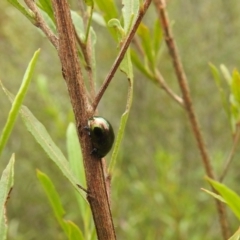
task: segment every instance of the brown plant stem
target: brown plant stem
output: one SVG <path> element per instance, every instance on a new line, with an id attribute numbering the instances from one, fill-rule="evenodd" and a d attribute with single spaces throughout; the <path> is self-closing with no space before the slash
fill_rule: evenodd
<path id="1" fill-rule="evenodd" d="M 51 30 L 46 23 L 43 18 L 41 14 L 36 5 L 35 1 L 31 0 L 24 0 L 26 4 L 29 8 L 34 14 L 35 16 L 35 23 L 34 25 L 42 30 L 47 37 L 56 49 L 58 49 L 58 39 Z"/>
<path id="2" fill-rule="evenodd" d="M 200 152 L 203 165 L 205 169 L 207 176 L 215 180 L 215 176 L 211 165 L 210 158 L 207 151 L 205 144 L 195 112 L 193 106 L 187 79 L 186 75 L 183 68 L 174 38 L 170 29 L 168 17 L 165 7 L 165 0 L 154 0 L 154 3 L 164 32 L 166 44 L 167 44 L 170 55 L 171 56 L 174 68 L 183 97 L 188 117 Z M 216 200 L 216 204 L 219 216 L 219 219 L 223 237 L 224 239 L 228 239 L 229 235 L 228 223 L 227 223 L 225 207 L 222 202 Z M 215 190 L 212 191 L 216 192 Z"/>
<path id="3" fill-rule="evenodd" d="M 94 111 L 97 107 L 103 95 L 111 81 L 115 74 L 120 64 L 123 59 L 128 48 L 136 32 L 138 27 L 142 20 L 151 2 L 151 0 L 145 0 L 144 4 L 140 8 L 137 19 L 132 28 L 132 29 L 124 42 L 117 57 L 110 70 L 107 76 L 98 93 L 93 103 L 93 109 Z"/>
<path id="4" fill-rule="evenodd" d="M 67 0 L 52 0 L 52 4 L 56 21 L 56 25 L 59 37 L 59 47 L 58 52 L 62 67 L 62 73 L 67 85 L 68 90 L 75 118 L 80 143 L 82 150 L 85 171 L 87 184 L 87 196 L 91 209 L 96 229 L 98 240 L 115 240 L 116 238 L 106 187 L 105 179 L 102 167 L 102 162 L 94 154 L 90 154 L 92 150 L 92 144 L 87 132 L 83 129 L 87 124 L 88 117 L 92 116 L 93 112 L 90 106 L 88 106 L 87 95 L 83 77 L 80 66 L 77 51 L 77 47 L 74 29 Z"/>

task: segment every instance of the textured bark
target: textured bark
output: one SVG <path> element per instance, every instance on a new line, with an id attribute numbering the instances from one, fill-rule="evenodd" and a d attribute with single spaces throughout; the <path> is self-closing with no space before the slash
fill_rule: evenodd
<path id="1" fill-rule="evenodd" d="M 75 117 L 79 139 L 81 144 L 83 156 L 86 175 L 87 187 L 88 196 L 87 196 L 92 212 L 98 237 L 99 240 L 109 240 L 116 239 L 114 227 L 111 214 L 109 201 L 107 196 L 105 180 L 102 168 L 102 161 L 90 154 L 92 146 L 88 135 L 84 128 L 87 124 L 88 118 L 93 115 L 93 113 L 87 100 L 86 90 L 84 84 L 77 53 L 77 49 L 74 29 L 71 18 L 68 3 L 66 0 L 52 0 L 53 7 L 55 16 L 59 40 L 58 54 L 62 65 L 62 73 L 67 85 Z"/>

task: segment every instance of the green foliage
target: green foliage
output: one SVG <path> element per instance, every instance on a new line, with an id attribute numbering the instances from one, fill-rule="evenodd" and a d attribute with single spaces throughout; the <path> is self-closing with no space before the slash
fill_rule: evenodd
<path id="1" fill-rule="evenodd" d="M 24 122 L 26 126 L 29 131 L 47 154 L 48 154 L 51 160 L 53 160 L 63 173 L 69 180 L 75 188 L 76 189 L 80 192 L 81 196 L 86 200 L 85 195 L 79 189 L 76 184 L 78 183 L 77 179 L 76 178 L 71 171 L 68 162 L 61 151 L 56 145 L 48 133 L 46 129 L 35 117 L 31 112 L 26 106 L 22 106 L 20 112 Z M 3 89 L 5 93 L 8 97 L 10 101 L 13 101 L 13 97 L 12 95 L 7 89 L 3 88 Z"/>
<path id="2" fill-rule="evenodd" d="M 86 182 L 84 169 L 82 155 L 76 130 L 74 123 L 70 123 L 67 130 L 67 137 L 66 135 L 67 143 L 67 150 L 69 162 L 72 171 L 78 179 L 78 181 L 82 183 L 82 187 L 86 188 Z M 76 199 L 78 203 L 80 211 L 80 214 L 83 222 L 84 228 L 84 239 L 89 239 L 89 240 L 93 239 L 96 234 L 93 221 L 91 215 L 91 211 L 88 203 L 80 196 L 78 192 L 75 192 Z"/>
<path id="3" fill-rule="evenodd" d="M 13 186 L 14 180 L 14 166 L 15 158 L 13 154 L 7 166 L 3 172 L 1 177 L 0 184 L 0 239 L 3 240 L 7 239 L 7 213 L 6 207 L 8 199 L 10 196 L 11 190 Z"/>
<path id="4" fill-rule="evenodd" d="M 222 197 L 224 200 L 223 202 L 227 203 L 228 205 L 231 209 L 237 218 L 240 219 L 240 203 L 239 205 L 240 200 L 240 196 L 230 189 L 223 184 L 206 177 L 207 180 L 215 189 Z M 220 199 L 219 197 L 218 199 Z"/>
<path id="5" fill-rule="evenodd" d="M 38 170 L 37 173 L 38 178 L 47 196 L 53 210 L 55 216 L 60 226 L 61 226 L 69 240 L 84 240 L 82 232 L 74 223 L 70 221 L 64 220 L 65 211 L 61 203 L 60 197 L 59 196 L 52 182 L 48 176 Z"/>
<path id="6" fill-rule="evenodd" d="M 138 36 L 140 37 L 142 45 L 142 47 L 144 51 L 146 57 L 148 61 L 152 71 L 154 70 L 155 64 L 155 60 L 153 54 L 154 48 L 153 50 L 152 43 L 152 37 L 150 36 L 150 32 L 148 27 L 143 24 L 141 24 L 138 29 Z"/>
<path id="7" fill-rule="evenodd" d="M 37 3 L 39 8 L 43 10 L 43 11 L 47 13 L 48 17 L 49 16 L 53 23 L 55 23 L 55 20 L 53 11 L 51 3 L 49 0 L 38 0 L 38 2 Z"/>
<path id="8" fill-rule="evenodd" d="M 240 227 L 231 238 L 228 239 L 230 240 L 239 240 L 240 238 Z"/>
<path id="9" fill-rule="evenodd" d="M 199 190 L 203 184 L 202 179 L 203 171 L 198 161 L 198 153 L 182 111 L 175 107 L 169 99 L 152 84 L 147 84 L 146 79 L 156 83 L 154 70 L 159 66 L 170 87 L 177 91 L 173 70 L 168 66 L 169 59 L 162 43 L 162 31 L 157 20 L 154 9 L 150 9 L 144 21 L 146 36 L 137 33 L 136 38 L 139 42 L 144 54 L 138 51 L 132 43 L 131 61 L 141 72 L 135 72 L 134 100 L 127 126 L 122 132 L 125 136 L 114 167 L 112 189 L 112 205 L 114 221 L 119 239 L 186 239 L 190 236 L 191 240 L 210 239 L 218 239 L 221 234 L 218 230 L 216 213 L 211 201 Z M 211 155 L 218 156 L 213 163 L 214 167 L 221 168 L 223 159 L 229 149 L 231 139 L 226 118 L 222 113 L 216 88 L 209 79 L 206 63 L 210 61 L 216 63 L 223 62 L 228 66 L 235 65 L 238 61 L 236 50 L 238 45 L 239 13 L 239 4 L 234 0 L 227 4 L 223 1 L 218 0 L 213 3 L 201 1 L 196 5 L 189 1 L 184 2 L 170 1 L 168 8 L 170 18 L 175 21 L 174 32 L 184 66 L 188 75 L 194 104 L 198 113 Z M 40 44 L 45 53 L 41 57 L 42 61 L 38 66 L 40 72 L 44 73 L 45 81 L 40 81 L 45 89 L 41 92 L 38 85 L 33 84 L 26 97 L 28 107 L 45 126 L 54 141 L 54 146 L 42 146 L 52 152 L 56 145 L 61 149 L 61 155 L 65 154 L 65 129 L 73 118 L 58 60 L 54 50 L 46 40 L 34 34 L 32 26 L 18 16 L 16 12 L 0 1 L 3 16 L 0 28 L 1 38 L 0 74 L 10 89 L 17 89 L 19 77 L 29 54 Z M 54 166 L 46 158 L 46 154 L 33 143 L 31 136 L 26 133 L 21 124 L 17 124 L 9 140 L 2 157 L 18 149 L 18 180 L 14 189 L 19 197 L 8 200 L 11 232 L 11 240 L 30 239 L 43 239 L 42 234 L 47 239 L 55 239 L 59 232 L 44 213 L 48 211 L 48 207 L 34 182 L 30 180 L 36 166 L 44 169 L 55 183 L 67 214 L 75 217 L 74 222 L 81 222 L 81 228 L 84 239 L 96 239 L 90 208 L 79 192 L 79 188 L 75 192 L 79 208 L 75 208 L 70 189 L 64 184 L 58 169 L 54 172 Z M 116 56 L 115 45 L 107 34 L 106 27 L 119 45 L 126 35 L 124 30 L 131 28 L 124 23 L 120 2 L 114 1 L 95 1 L 95 7 L 92 18 L 99 25 L 90 31 L 92 48 L 96 53 L 97 71 L 96 80 L 98 87 Z M 119 126 L 119 117 L 126 108 L 125 84 L 122 75 L 116 74 L 110 87 L 100 104 L 99 113 L 112 121 L 114 127 Z M 67 133 L 67 151 L 69 163 L 64 156 L 68 171 L 74 178 L 74 182 L 85 186 L 82 170 L 81 153 L 75 131 L 75 126 L 70 124 Z M 232 104 L 237 106 L 238 92 L 238 80 L 231 86 L 232 75 L 222 64 L 217 72 L 220 81 L 218 87 L 222 91 L 221 96 L 225 110 L 230 120 L 235 108 L 230 108 L 230 91 L 233 97 Z M 82 41 L 86 40 L 86 26 L 83 25 L 76 10 L 72 15 L 74 24 Z M 231 171 L 231 185 L 238 188 L 239 168 L 239 161 L 236 161 Z M 4 118 L 7 114 L 3 94 L 0 98 L 2 114 L 1 125 L 5 126 Z M 115 21 L 123 32 L 117 31 L 107 24 Z M 46 19 L 52 20 L 51 11 L 39 6 L 46 14 Z M 36 22 L 30 10 L 25 9 L 27 16 L 31 21 Z M 33 199 L 36 207 L 29 209 L 29 203 Z M 238 114 L 233 118 L 233 124 L 237 123 Z M 239 230 L 234 236 L 234 240 L 239 238 Z M 42 1 L 42 6 L 50 1 Z M 133 23 L 131 15 L 128 22 Z M 210 221 L 214 227 L 209 226 Z M 128 61 L 125 66 L 130 66 Z M 61 163 L 56 163 L 61 168 Z M 95 58 L 95 52 L 91 55 Z M 234 78 L 238 79 L 237 73 Z M 197 6 L 199 11 L 195 12 Z"/>
<path id="10" fill-rule="evenodd" d="M 229 118 L 231 125 L 233 133 L 236 133 L 236 128 L 240 123 L 240 76 L 239 72 L 235 69 L 232 74 L 232 77 L 230 74 L 227 68 L 223 65 L 219 66 L 225 79 L 229 87 L 230 93 L 229 97 L 228 98 L 229 100 L 227 102 L 227 95 L 226 91 L 223 90 L 222 83 L 219 71 L 218 70 L 213 64 L 210 64 L 211 70 L 215 81 L 221 96 L 222 102 L 225 110 Z"/>
<path id="11" fill-rule="evenodd" d="M 100 0 L 96 0 L 95 3 L 102 13 L 105 21 L 105 23 L 107 23 L 112 19 L 117 18 L 118 14 L 117 8 L 113 0 L 105 1 Z M 112 35 L 116 38 L 117 36 L 115 31 L 110 27 L 109 29 Z"/>
<path id="12" fill-rule="evenodd" d="M 17 9 L 26 17 L 33 23 L 35 23 L 35 17 L 33 13 L 28 9 L 27 9 L 20 4 L 18 0 L 9 0 L 7 1 L 11 4 Z"/>
<path id="13" fill-rule="evenodd" d="M 11 110 L 10 110 L 7 121 L 0 138 L 0 155 L 6 144 L 9 137 L 11 133 L 17 117 L 23 101 L 27 92 L 29 86 L 32 78 L 35 67 L 40 51 L 41 50 L 37 50 L 34 54 L 34 55 L 28 66 L 22 81 L 22 83 L 18 92 L 12 104 Z M 0 83 L 3 89 L 5 88 L 3 86 L 0 80 Z"/>
<path id="14" fill-rule="evenodd" d="M 230 208 L 234 214 L 239 220 L 240 218 L 240 203 L 239 205 L 240 200 L 240 196 L 235 192 L 223 184 L 206 177 L 206 179 L 212 186 L 221 196 L 218 195 L 212 192 L 208 191 L 204 189 L 203 190 L 207 192 L 207 193 L 211 195 L 215 198 L 227 204 Z M 238 228 L 237 232 L 228 240 L 238 240 L 240 237 L 240 232 Z"/>
<path id="15" fill-rule="evenodd" d="M 124 24 L 124 30 L 126 33 L 130 32 L 131 29 L 136 20 L 138 14 L 139 8 L 139 0 L 123 0 L 122 3 L 123 5 L 122 12 Z"/>
<path id="16" fill-rule="evenodd" d="M 128 90 L 127 100 L 125 112 L 122 114 L 119 128 L 115 142 L 111 159 L 108 170 L 110 174 L 112 173 L 116 164 L 116 162 L 121 143 L 123 138 L 126 125 L 130 111 L 132 105 L 133 95 L 133 84 L 134 86 L 133 70 L 130 52 L 128 49 L 121 63 L 120 68 L 121 71 L 126 74 L 129 83 Z M 122 34 L 122 39 L 119 40 L 120 42 L 124 40 L 124 36 L 128 34 L 127 33 L 131 27 L 133 23 L 129 18 L 129 15 L 125 13 L 131 11 L 133 13 L 132 17 L 136 16 L 136 11 L 138 10 L 138 6 L 137 4 L 132 8 L 131 4 L 126 4 L 123 9 L 124 24 L 124 28 L 121 28 L 121 32 L 125 30 L 124 34 Z"/>

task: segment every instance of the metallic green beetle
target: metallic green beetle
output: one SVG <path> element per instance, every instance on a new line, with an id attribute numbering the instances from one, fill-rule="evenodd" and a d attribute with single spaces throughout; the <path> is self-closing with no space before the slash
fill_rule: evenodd
<path id="1" fill-rule="evenodd" d="M 95 154 L 97 157 L 101 158 L 107 155 L 107 153 L 111 150 L 114 140 L 114 132 L 112 127 L 110 123 L 105 119 L 99 116 L 94 116 L 88 119 L 88 125 L 86 128 L 88 132 L 92 142 L 93 148 L 91 154 Z"/>

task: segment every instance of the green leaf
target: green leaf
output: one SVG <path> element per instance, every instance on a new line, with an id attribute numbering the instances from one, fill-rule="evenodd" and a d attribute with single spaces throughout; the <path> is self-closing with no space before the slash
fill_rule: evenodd
<path id="1" fill-rule="evenodd" d="M 139 58 L 136 52 L 132 49 L 130 49 L 131 53 L 131 57 L 132 61 L 137 68 L 146 76 L 151 80 L 153 80 L 155 83 L 155 80 L 151 73 L 149 71 L 143 63 L 142 59 Z"/>
<path id="2" fill-rule="evenodd" d="M 78 35 L 83 42 L 84 42 L 85 38 L 85 29 L 82 17 L 76 12 L 75 11 L 71 11 L 71 17 L 76 30 Z"/>
<path id="3" fill-rule="evenodd" d="M 231 93 L 229 99 L 231 106 L 230 111 L 231 109 L 231 120 L 232 130 L 234 134 L 236 130 L 236 126 L 240 123 L 240 75 L 237 70 L 234 70 L 233 73 L 230 88 L 231 86 Z"/>
<path id="4" fill-rule="evenodd" d="M 233 191 L 223 184 L 222 184 L 207 177 L 206 178 L 206 179 L 214 188 L 223 198 L 226 202 L 233 212 L 237 217 L 239 220 L 240 218 L 240 197 Z"/>
<path id="5" fill-rule="evenodd" d="M 48 16 L 49 16 L 53 23 L 55 23 L 54 13 L 53 10 L 50 0 L 38 0 L 37 5 L 40 8 L 45 12 L 46 12 Z"/>
<path id="6" fill-rule="evenodd" d="M 79 191 L 82 197 L 86 200 L 85 193 L 83 194 L 82 190 L 80 190 L 77 186 L 77 184 L 81 184 L 75 176 L 71 170 L 68 162 L 61 151 L 56 145 L 50 136 L 45 128 L 34 116 L 27 107 L 23 106 L 21 110 L 21 115 L 27 128 L 32 134 L 35 138 L 37 142 L 41 145 L 44 150 L 54 162 L 60 169 L 62 172 L 69 180 L 77 191 Z"/>
<path id="7" fill-rule="evenodd" d="M 38 170 L 37 171 L 37 176 L 47 196 L 54 213 L 54 214 L 58 221 L 61 221 L 65 214 L 65 211 L 61 203 L 60 197 L 59 196 L 56 190 L 54 185 L 48 176 L 42 172 Z"/>
<path id="8" fill-rule="evenodd" d="M 70 123 L 67 129 L 67 133 L 66 137 L 67 143 L 67 150 L 70 167 L 72 171 L 78 179 L 83 185 L 84 188 L 86 186 L 86 182 L 84 168 L 82 154 L 75 125 L 72 123 Z"/>
<path id="9" fill-rule="evenodd" d="M 84 1 L 87 6 L 93 6 L 94 2 L 93 0 L 84 0 Z"/>
<path id="10" fill-rule="evenodd" d="M 220 67 L 220 69 L 226 81 L 230 86 L 231 84 L 232 78 L 230 73 L 225 65 L 221 64 Z"/>
<path id="11" fill-rule="evenodd" d="M 117 8 L 113 0 L 104 1 L 100 0 L 96 0 L 93 2 L 97 5 L 101 12 L 101 14 L 103 17 L 106 23 L 108 23 L 110 19 L 116 18 L 118 17 L 118 13 Z M 114 38 L 117 38 L 117 35 L 115 31 L 110 27 L 108 27 L 108 28 L 110 32 Z"/>
<path id="12" fill-rule="evenodd" d="M 10 193 L 13 186 L 14 180 L 14 167 L 15 159 L 14 154 L 13 154 L 7 166 L 3 172 L 1 177 L 0 184 L 0 239 L 3 240 L 7 239 L 7 224 L 6 207 L 7 201 Z"/>
<path id="13" fill-rule="evenodd" d="M 240 228 L 239 228 L 232 237 L 231 237 L 227 240 L 240 240 Z"/>
<path id="14" fill-rule="evenodd" d="M 236 99 L 237 103 L 240 104 L 240 75 L 238 71 L 236 70 L 234 70 L 233 73 L 231 86 L 231 90 L 233 94 L 235 99 Z M 240 112 L 240 109 L 239 110 Z"/>
<path id="15" fill-rule="evenodd" d="M 75 175 L 79 180 L 79 182 L 83 183 L 82 187 L 86 187 L 86 183 L 84 167 L 83 162 L 82 155 L 78 138 L 75 125 L 72 123 L 70 123 L 67 130 L 67 147 L 68 157 L 70 164 L 70 166 Z M 89 204 L 81 198 L 77 192 L 74 193 L 76 193 L 76 197 L 79 205 L 80 211 L 84 226 L 84 231 L 85 229 L 86 234 L 88 234 L 93 231 L 95 231 L 95 229 L 90 209 Z"/>
<path id="16" fill-rule="evenodd" d="M 163 34 L 162 29 L 160 24 L 159 19 L 156 19 L 154 26 L 153 41 L 152 40 L 153 44 L 154 58 L 155 63 L 156 61 L 157 63 L 158 56 L 161 49 L 160 47 L 163 39 Z"/>
<path id="17" fill-rule="evenodd" d="M 22 118 L 27 128 L 46 153 L 47 153 L 51 160 L 59 167 L 62 172 L 68 179 L 85 200 L 86 202 L 86 194 L 82 192 L 77 185 L 78 184 L 82 185 L 81 184 L 70 169 L 69 163 L 66 159 L 61 151 L 56 145 L 48 133 L 46 129 L 31 112 L 26 106 L 22 106 L 20 112 Z M 10 100 L 11 101 L 13 101 L 13 97 L 11 93 L 5 88 L 2 86 L 4 91 Z"/>
<path id="18" fill-rule="evenodd" d="M 139 0 L 122 0 L 123 7 L 122 10 L 123 17 L 124 23 L 124 29 L 126 34 L 130 31 L 133 25 L 136 20 L 139 10 Z"/>
<path id="19" fill-rule="evenodd" d="M 106 27 L 107 25 L 103 17 L 103 16 L 96 12 L 93 12 L 93 14 L 92 19 L 98 24 L 103 27 Z"/>
<path id="20" fill-rule="evenodd" d="M 70 221 L 65 222 L 68 224 L 68 231 L 69 231 L 68 235 L 68 239 L 71 240 L 85 240 L 85 238 L 83 236 L 82 232 L 76 224 L 71 221 Z"/>
<path id="21" fill-rule="evenodd" d="M 106 23 L 111 19 L 113 18 L 117 18 L 118 14 L 117 8 L 113 0 L 104 1 L 100 0 L 96 0 L 93 2 L 95 2 L 100 10 L 101 11 Z"/>
<path id="22" fill-rule="evenodd" d="M 219 195 L 206 189 L 203 188 L 201 189 L 210 195 L 224 203 L 226 203 L 226 201 Z"/>
<path id="23" fill-rule="evenodd" d="M 8 118 L 0 138 L 0 156 L 4 148 L 12 131 L 14 125 L 18 115 L 20 108 L 25 97 L 32 78 L 33 74 L 36 64 L 40 51 L 40 49 L 34 53 L 34 54 L 27 68 L 23 78 L 22 83 L 16 96 L 12 104 L 12 106 L 8 115 Z M 3 85 L 0 80 L 0 84 L 3 89 Z"/>
<path id="24" fill-rule="evenodd" d="M 93 28 L 91 26 L 90 28 L 90 40 L 91 50 L 91 54 L 90 58 L 91 56 L 90 62 L 91 60 L 91 67 L 93 75 L 93 79 L 95 83 L 96 81 L 96 55 L 95 51 L 96 47 L 97 37 L 95 32 Z"/>
<path id="25" fill-rule="evenodd" d="M 54 185 L 49 177 L 45 174 L 38 170 L 37 171 L 37 176 L 47 196 L 53 211 L 55 217 L 67 236 L 70 240 L 78 240 L 84 239 L 81 231 L 73 222 L 69 221 L 63 219 L 65 214 L 65 211 L 62 205 L 59 195 L 56 190 Z"/>
<path id="26" fill-rule="evenodd" d="M 151 43 L 152 41 L 152 36 L 151 38 L 149 28 L 142 23 L 141 23 L 137 31 L 138 36 L 140 37 L 143 49 L 148 61 L 149 61 L 149 65 L 152 71 L 154 71 L 155 65 L 154 57 L 153 52 L 153 48 Z"/>
<path id="27" fill-rule="evenodd" d="M 129 82 L 127 101 L 126 107 L 125 111 L 122 116 L 120 122 L 119 131 L 118 129 L 117 137 L 115 142 L 113 151 L 109 166 L 108 172 L 111 174 L 113 172 L 116 162 L 117 157 L 120 147 L 124 134 L 125 129 L 129 114 L 132 105 L 133 93 L 133 82 L 134 84 L 133 77 L 133 71 L 131 59 L 130 50 L 127 50 L 127 51 L 123 60 L 120 66 L 121 71 L 125 73 L 128 79 L 128 84 Z"/>
<path id="28" fill-rule="evenodd" d="M 221 97 L 222 104 L 226 113 L 228 117 L 229 121 L 231 121 L 230 116 L 230 108 L 227 96 L 222 86 L 222 83 L 219 71 L 218 70 L 212 63 L 209 63 L 210 68 L 216 84 Z"/>
<path id="29" fill-rule="evenodd" d="M 123 27 L 121 25 L 120 21 L 117 19 L 114 18 L 112 19 L 108 22 L 108 26 L 115 29 L 116 31 L 116 35 L 119 43 L 120 42 L 122 41 L 123 38 L 124 40 L 125 34 Z"/>
<path id="30" fill-rule="evenodd" d="M 18 1 L 19 0 L 9 0 L 7 1 L 11 4 L 17 9 L 26 17 L 34 24 L 35 24 L 35 17 L 34 13 L 30 10 L 23 7 Z"/>

